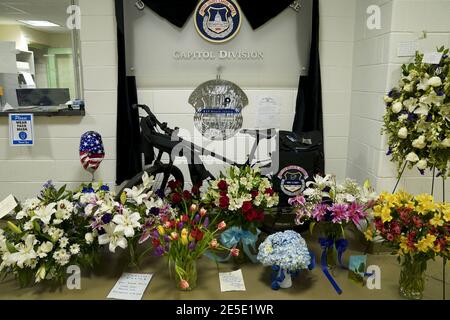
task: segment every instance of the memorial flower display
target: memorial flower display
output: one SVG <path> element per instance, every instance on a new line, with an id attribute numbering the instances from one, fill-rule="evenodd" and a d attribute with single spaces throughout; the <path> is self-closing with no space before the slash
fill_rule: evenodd
<path id="1" fill-rule="evenodd" d="M 374 223 L 366 230 L 366 237 L 370 240 L 375 236 L 381 237 L 387 245 L 393 249 L 402 265 L 400 277 L 400 292 L 404 297 L 412 299 L 422 299 L 425 281 L 424 276 L 428 260 L 433 259 L 438 256 L 448 259 L 450 255 L 450 203 L 436 203 L 431 195 L 425 194 L 415 196 L 402 191 L 395 194 L 381 193 L 373 209 Z"/>
<path id="2" fill-rule="evenodd" d="M 276 206 L 279 201 L 279 197 L 277 193 L 273 191 L 272 185 L 269 179 L 261 175 L 260 170 L 249 166 L 241 168 L 233 166 L 221 174 L 220 178 L 211 182 L 208 189 L 202 198 L 202 202 L 210 208 L 215 210 L 219 215 L 231 228 L 222 234 L 221 240 L 224 245 L 230 248 L 234 246 L 239 245 L 246 254 L 252 261 L 256 262 L 256 258 L 250 251 L 251 247 L 254 251 L 259 232 L 258 228 L 264 219 L 264 214 L 267 209 Z"/>
<path id="3" fill-rule="evenodd" d="M 389 148 L 387 155 L 391 155 L 391 161 L 398 163 L 399 175 L 402 173 L 405 162 L 410 169 L 416 167 L 423 175 L 427 168 L 432 169 L 436 167 L 438 174 L 446 178 L 448 173 L 450 154 L 450 63 L 449 50 L 443 47 L 438 50 L 443 55 L 438 65 L 424 63 L 424 54 L 416 53 L 415 62 L 402 66 L 402 76 L 397 87 L 393 88 L 384 99 L 387 107 L 384 117 L 384 124 L 383 131 L 387 136 Z"/>
<path id="4" fill-rule="evenodd" d="M 92 267 L 96 261 L 95 256 L 97 248 L 85 235 L 89 222 L 86 216 L 77 214 L 74 209 L 71 192 L 66 191 L 65 186 L 57 190 L 51 182 L 47 182 L 39 195 L 35 198 L 28 199 L 18 205 L 13 213 L 7 216 L 6 227 L 0 229 L 0 275 L 4 277 L 11 273 L 17 278 L 21 286 L 26 286 L 46 280 L 58 281 L 62 284 L 67 274 L 67 268 L 72 265 Z"/>
<path id="5" fill-rule="evenodd" d="M 295 276 L 300 270 L 311 267 L 311 256 L 305 241 L 298 233 L 288 230 L 288 231 L 276 233 L 267 237 L 264 242 L 260 244 L 257 260 L 265 266 L 271 266 L 273 271 L 271 285 L 272 289 L 276 290 L 280 288 L 289 288 L 292 284 L 291 276 Z"/>
<path id="6" fill-rule="evenodd" d="M 145 252 L 138 255 L 137 250 L 138 244 L 144 242 L 148 237 L 145 231 L 157 222 L 161 213 L 172 213 L 171 207 L 152 191 L 153 179 L 145 172 L 142 177 L 142 184 L 136 186 L 131 189 L 125 189 L 120 196 L 120 202 L 116 201 L 114 192 L 111 192 L 108 186 L 100 184 L 96 184 L 82 185 L 79 190 L 74 196 L 77 209 L 83 214 L 91 220 L 90 226 L 91 230 L 85 237 L 92 240 L 97 239 L 99 245 L 103 246 L 107 245 L 110 252 L 114 253 L 118 247 L 124 249 L 129 248 L 130 254 L 131 264 L 135 266 L 139 266 L 140 259 L 145 255 Z"/>
<path id="7" fill-rule="evenodd" d="M 325 177 L 315 176 L 313 181 L 307 182 L 307 186 L 302 195 L 289 199 L 289 204 L 295 208 L 296 216 L 296 223 L 300 225 L 306 222 L 310 222 L 310 228 L 311 232 L 317 227 L 321 234 L 320 242 L 323 249 L 327 251 L 327 262 L 330 267 L 335 265 L 336 261 L 336 249 L 341 253 L 346 250 L 347 242 L 345 239 L 345 228 L 350 225 L 359 226 L 368 216 L 376 196 L 368 182 L 361 186 L 351 179 L 346 179 L 342 184 L 338 184 L 334 176 L 330 175 L 326 175 Z"/>

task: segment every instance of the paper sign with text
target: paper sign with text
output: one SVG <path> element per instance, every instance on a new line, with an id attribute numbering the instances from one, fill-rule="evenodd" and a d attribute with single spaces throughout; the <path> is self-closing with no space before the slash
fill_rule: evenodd
<path id="1" fill-rule="evenodd" d="M 8 214 L 16 208 L 17 204 L 17 203 L 15 199 L 12 195 L 10 195 L 1 202 L 0 203 L 0 219 L 2 218 Z"/>
<path id="2" fill-rule="evenodd" d="M 9 114 L 9 121 L 10 143 L 11 146 L 33 146 L 34 142 L 33 115 L 31 114 Z"/>
<path id="3" fill-rule="evenodd" d="M 128 300 L 141 300 L 144 293 L 147 287 L 153 276 L 153 274 L 127 273 L 123 273 L 113 288 L 108 295 L 107 298 L 113 299 Z"/>
<path id="4" fill-rule="evenodd" d="M 243 275 L 241 269 L 231 272 L 223 273 L 219 273 L 220 284 L 221 292 L 234 291 L 246 291 L 246 288 L 244 282 Z"/>

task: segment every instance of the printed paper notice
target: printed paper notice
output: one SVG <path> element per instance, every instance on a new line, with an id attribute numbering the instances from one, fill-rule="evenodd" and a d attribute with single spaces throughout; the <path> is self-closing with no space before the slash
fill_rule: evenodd
<path id="1" fill-rule="evenodd" d="M 256 122 L 257 120 L 256 127 L 260 129 L 275 129 L 280 128 L 280 112 L 281 106 L 280 108 L 279 98 L 274 96 L 262 96 L 258 98 L 257 109 Z"/>
<path id="2" fill-rule="evenodd" d="M 111 299 L 130 300 L 141 300 L 144 293 L 147 287 L 153 276 L 153 274 L 124 273 L 123 273 L 107 297 Z"/>
<path id="3" fill-rule="evenodd" d="M 226 273 L 219 273 L 221 292 L 238 291 L 246 291 L 246 290 L 242 273 L 241 269 L 235 271 Z"/>
<path id="4" fill-rule="evenodd" d="M 0 203 L 0 219 L 7 215 L 8 214 L 16 208 L 17 204 L 14 197 L 11 195 L 10 195 L 1 202 Z"/>

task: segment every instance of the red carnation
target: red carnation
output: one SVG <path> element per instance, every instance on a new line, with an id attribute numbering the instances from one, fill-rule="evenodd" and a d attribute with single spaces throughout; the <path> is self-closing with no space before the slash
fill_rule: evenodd
<path id="1" fill-rule="evenodd" d="M 226 191 L 228 186 L 225 180 L 221 180 L 220 182 L 219 180 L 218 187 L 219 189 L 223 191 Z"/>
<path id="2" fill-rule="evenodd" d="M 227 196 L 227 191 L 220 191 L 219 194 L 221 197 Z"/>
<path id="3" fill-rule="evenodd" d="M 172 196 L 172 202 L 175 204 L 177 204 L 181 202 L 182 198 L 180 194 L 178 193 L 174 193 Z"/>
<path id="4" fill-rule="evenodd" d="M 252 208 L 252 203 L 249 201 L 245 201 L 244 203 L 243 201 L 242 209 L 244 213 L 246 213 L 250 211 L 251 209 L 252 211 L 253 206 Z"/>
<path id="5" fill-rule="evenodd" d="M 267 188 L 265 191 L 265 193 L 271 196 L 275 193 L 274 192 L 272 188 Z"/>
<path id="6" fill-rule="evenodd" d="M 183 198 L 186 200 L 190 200 L 192 198 L 192 194 L 188 191 L 187 190 L 183 191 Z"/>
<path id="7" fill-rule="evenodd" d="M 252 192 L 251 190 L 251 195 L 253 199 L 257 197 L 259 193 L 258 190 L 253 190 Z"/>
<path id="8" fill-rule="evenodd" d="M 223 209 L 227 209 L 229 205 L 229 200 L 228 196 L 222 196 L 219 200 L 219 206 Z"/>

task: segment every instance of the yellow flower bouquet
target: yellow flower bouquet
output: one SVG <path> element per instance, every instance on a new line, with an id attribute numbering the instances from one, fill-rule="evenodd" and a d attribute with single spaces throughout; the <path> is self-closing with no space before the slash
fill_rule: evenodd
<path id="1" fill-rule="evenodd" d="M 427 261 L 436 257 L 440 256 L 448 259 L 450 251 L 450 203 L 436 203 L 431 195 L 425 194 L 414 196 L 405 192 L 399 192 L 395 194 L 381 193 L 373 209 L 374 218 L 373 223 L 366 232 L 366 238 L 370 240 L 375 237 L 381 237 L 387 245 L 394 249 L 394 253 L 398 255 L 399 259 L 402 263 L 402 270 L 400 276 L 400 293 L 407 298 L 416 299 L 421 299 L 424 285 L 424 272 L 426 268 Z"/>

